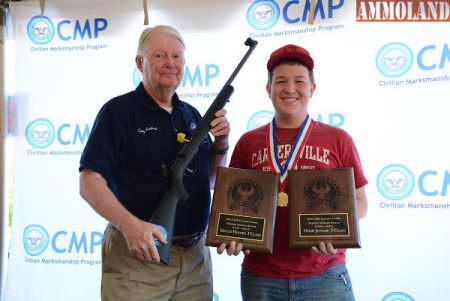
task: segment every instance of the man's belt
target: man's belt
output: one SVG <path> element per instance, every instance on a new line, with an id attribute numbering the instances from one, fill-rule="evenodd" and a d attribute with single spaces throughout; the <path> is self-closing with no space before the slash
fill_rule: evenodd
<path id="1" fill-rule="evenodd" d="M 205 232 L 200 232 L 189 235 L 179 236 L 174 236 L 172 240 L 172 244 L 175 246 L 184 247 L 191 247 L 196 245 L 200 239 L 204 236 Z"/>

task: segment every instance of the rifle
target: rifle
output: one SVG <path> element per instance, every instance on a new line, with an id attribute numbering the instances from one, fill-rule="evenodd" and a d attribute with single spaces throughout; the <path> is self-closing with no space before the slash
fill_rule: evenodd
<path id="1" fill-rule="evenodd" d="M 169 187 L 165 194 L 153 213 L 150 222 L 157 225 L 164 235 L 167 243 L 162 245 L 157 239 L 155 241 L 160 257 L 161 262 L 165 264 L 169 263 L 176 209 L 179 200 L 187 200 L 189 196 L 183 184 L 183 176 L 186 169 L 198 150 L 202 142 L 208 134 L 211 121 L 214 120 L 216 112 L 225 106 L 234 90 L 234 88 L 230 85 L 256 46 L 258 42 L 248 37 L 244 44 L 250 47 L 239 63 L 234 71 L 204 115 L 192 135 L 190 142 L 183 145 L 176 157 L 169 171 Z"/>

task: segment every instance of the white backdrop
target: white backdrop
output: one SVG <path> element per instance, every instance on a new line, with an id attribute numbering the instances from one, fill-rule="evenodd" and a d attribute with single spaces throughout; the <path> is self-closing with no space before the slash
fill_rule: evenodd
<path id="1" fill-rule="evenodd" d="M 450 300 L 447 275 L 449 269 L 450 199 L 448 190 L 450 182 L 448 124 L 450 77 L 449 23 L 356 23 L 354 2 L 341 0 L 319 1 L 319 13 L 313 26 L 304 23 L 305 5 L 303 1 L 262 0 L 254 1 L 195 1 L 191 3 L 158 0 L 149 2 L 150 25 L 169 23 L 181 31 L 187 43 L 185 80 L 178 91 L 181 97 L 204 112 L 248 48 L 242 44 L 249 35 L 260 43 L 234 82 L 235 92 L 227 108 L 232 128 L 231 140 L 233 144 L 246 130 L 271 120 L 273 109 L 265 91 L 267 58 L 273 50 L 287 43 L 296 43 L 309 49 L 316 63 L 317 90 L 310 104 L 311 117 L 348 130 L 356 142 L 369 183 L 367 187 L 369 206 L 368 216 L 360 223 L 363 248 L 348 251 L 348 264 L 357 300 L 378 301 L 401 300 Z M 95 0 L 69 1 L 46 2 L 45 18 L 32 18 L 40 13 L 38 3 L 11 3 L 7 60 L 10 67 L 7 71 L 6 88 L 15 98 L 17 121 L 14 156 L 14 215 L 5 300 L 99 300 L 100 262 L 100 243 L 105 222 L 78 196 L 78 162 L 92 123 L 101 105 L 112 97 L 135 88 L 140 76 L 133 65 L 137 41 L 143 26 L 142 1 Z M 241 258 L 214 255 L 215 301 L 240 300 L 239 277 Z"/>

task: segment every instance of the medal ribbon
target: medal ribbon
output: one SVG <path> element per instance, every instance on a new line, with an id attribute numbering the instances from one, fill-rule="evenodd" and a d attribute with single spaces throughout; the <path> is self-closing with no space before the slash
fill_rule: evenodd
<path id="1" fill-rule="evenodd" d="M 285 164 L 284 167 L 282 166 L 278 156 L 278 148 L 276 136 L 276 128 L 275 117 L 272 121 L 268 126 L 268 130 L 266 132 L 266 139 L 269 149 L 269 162 L 271 167 L 273 171 L 280 174 L 280 192 L 286 184 L 288 170 L 292 169 L 298 162 L 306 142 L 311 132 L 312 126 L 312 120 L 308 114 L 303 122 L 300 127 Z"/>

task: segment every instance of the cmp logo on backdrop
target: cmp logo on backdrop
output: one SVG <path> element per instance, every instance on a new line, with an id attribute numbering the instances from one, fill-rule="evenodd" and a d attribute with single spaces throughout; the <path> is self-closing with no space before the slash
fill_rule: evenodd
<path id="1" fill-rule="evenodd" d="M 268 29 L 272 27 L 277 23 L 280 16 L 280 10 L 279 6 L 275 1 L 265 0 L 258 0 L 251 4 L 247 11 L 247 20 L 250 25 L 256 29 L 261 30 Z"/>
<path id="2" fill-rule="evenodd" d="M 383 297 L 384 298 L 380 301 L 415 301 L 411 296 L 405 293 L 401 292 L 393 292 Z"/>
<path id="3" fill-rule="evenodd" d="M 53 38 L 55 34 L 55 27 L 52 21 L 48 17 L 44 16 L 33 16 L 27 25 L 27 33 L 31 41 L 37 44 L 46 44 L 50 42 Z"/>
<path id="4" fill-rule="evenodd" d="M 35 256 L 39 255 L 45 251 L 48 246 L 49 242 L 49 235 L 46 229 L 41 226 L 36 224 L 32 224 L 27 226 L 24 230 L 23 236 L 23 240 L 24 248 L 27 254 L 31 256 Z"/>
<path id="5" fill-rule="evenodd" d="M 376 65 L 379 72 L 387 77 L 398 77 L 403 75 L 407 73 L 411 68 L 413 64 L 413 53 L 411 49 L 406 45 L 402 43 L 398 42 L 395 42 L 384 45 L 378 52 L 376 56 Z"/>
<path id="6" fill-rule="evenodd" d="M 406 167 L 402 165 L 398 164 L 392 164 L 382 169 L 377 178 L 377 186 L 380 193 L 386 198 L 392 200 L 397 200 L 405 198 L 410 195 L 414 187 L 414 177 L 412 172 Z"/>
<path id="7" fill-rule="evenodd" d="M 304 1 L 298 0 L 290 0 L 280 6 L 276 1 L 270 0 L 255 0 L 249 7 L 247 11 L 247 21 L 252 27 L 258 30 L 266 30 L 272 28 L 281 19 L 287 24 L 295 24 L 303 22 L 306 22 L 311 8 L 311 1 L 309 0 Z M 317 0 L 314 13 L 314 18 L 327 19 L 333 18 L 335 11 L 343 7 L 344 3 L 344 0 L 337 1 L 335 0 Z"/>
<path id="8" fill-rule="evenodd" d="M 28 36 L 33 43 L 40 45 L 48 44 L 57 36 L 60 41 L 82 40 L 87 39 L 97 39 L 102 31 L 106 30 L 108 25 L 107 19 L 103 18 L 95 18 L 92 20 L 88 19 L 82 20 L 77 19 L 73 20 L 69 19 L 64 19 L 54 23 L 49 17 L 38 15 L 32 17 L 27 24 L 27 32 Z"/>
<path id="9" fill-rule="evenodd" d="M 64 123 L 56 126 L 49 120 L 44 118 L 39 118 L 30 122 L 25 129 L 25 137 L 29 144 L 35 148 L 42 149 L 47 148 L 56 142 L 60 145 L 66 146 L 71 145 L 81 145 L 86 141 L 90 133 L 90 127 L 87 123 L 83 125 L 77 124 Z"/>
<path id="10" fill-rule="evenodd" d="M 206 64 L 202 65 L 196 64 L 198 65 L 186 65 L 184 71 L 183 77 L 181 83 L 181 88 L 198 88 L 209 87 L 217 78 L 220 74 L 220 66 L 216 64 Z M 135 67 L 132 75 L 132 79 L 135 87 L 139 85 L 143 78 L 142 74 L 139 69 Z"/>
<path id="11" fill-rule="evenodd" d="M 407 198 L 412 192 L 417 183 L 418 192 L 423 196 L 433 198 L 429 200 L 438 200 L 437 197 L 446 197 L 447 195 L 450 184 L 450 172 L 446 170 L 442 171 L 428 169 L 417 173 L 416 177 L 408 167 L 400 164 L 392 164 L 383 168 L 378 175 L 377 180 L 377 186 L 378 190 L 386 199 L 393 200 L 401 200 Z M 450 209 L 450 202 L 446 202 L 445 207 L 446 209 Z"/>
<path id="12" fill-rule="evenodd" d="M 391 42 L 381 47 L 376 55 L 376 67 L 381 74 L 387 77 L 394 78 L 402 76 L 409 72 L 415 63 L 418 70 L 427 72 L 443 70 L 450 65 L 450 49 L 447 43 L 441 45 L 437 44 L 430 44 L 423 46 L 419 46 L 415 54 L 410 46 L 400 42 Z M 409 79 L 405 83 L 416 83 L 418 80 Z M 447 78 L 440 80 L 449 80 Z"/>
<path id="13" fill-rule="evenodd" d="M 55 138 L 55 128 L 51 122 L 47 119 L 37 119 L 28 124 L 25 131 L 25 136 L 29 144 L 36 148 L 46 148 L 52 144 Z"/>
<path id="14" fill-rule="evenodd" d="M 274 114 L 272 111 L 265 110 L 261 110 L 254 113 L 250 118 L 247 123 L 247 130 L 251 130 L 269 123 L 273 120 Z M 340 113 L 328 113 L 328 116 L 321 114 L 319 114 L 315 120 L 326 123 L 329 125 L 336 127 L 342 127 L 345 122 L 345 116 Z"/>
<path id="15" fill-rule="evenodd" d="M 59 230 L 54 233 L 49 233 L 43 226 L 36 224 L 31 224 L 26 226 L 23 233 L 23 243 L 25 252 L 30 256 L 37 256 L 42 254 L 48 249 L 57 254 L 93 254 L 100 251 L 103 236 L 103 232 L 93 231 L 89 232 L 85 231 L 81 232 L 77 231 L 73 231 Z"/>
<path id="16" fill-rule="evenodd" d="M 135 87 L 137 87 L 140 83 L 142 80 L 143 79 L 142 74 L 138 68 L 136 66 L 133 72 L 133 82 Z"/>
<path id="17" fill-rule="evenodd" d="M 247 123 L 247 130 L 249 130 L 257 128 L 271 122 L 275 114 L 271 111 L 266 110 L 262 110 L 255 113 L 251 116 Z"/>

